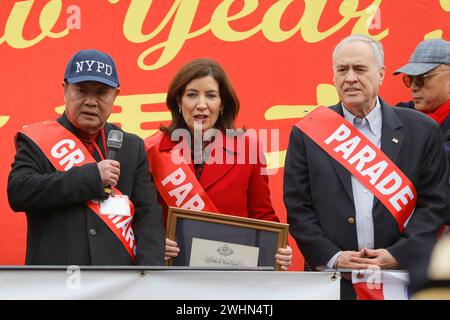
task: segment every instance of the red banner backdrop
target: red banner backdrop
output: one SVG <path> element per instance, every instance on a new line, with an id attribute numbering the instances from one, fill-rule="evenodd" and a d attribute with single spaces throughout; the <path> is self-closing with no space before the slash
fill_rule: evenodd
<path id="1" fill-rule="evenodd" d="M 175 0 L 171 1 L 111 0 L 73 0 L 11 1 L 5 0 L 0 2 L 0 72 L 1 76 L 0 133 L 1 140 L 0 185 L 0 264 L 23 264 L 25 251 L 26 221 L 24 213 L 15 213 L 9 208 L 6 191 L 8 174 L 14 157 L 13 136 L 24 124 L 55 118 L 63 111 L 63 92 L 61 84 L 66 63 L 75 52 L 81 49 L 95 48 L 113 55 L 118 66 L 121 83 L 121 93 L 116 102 L 110 121 L 144 138 L 152 134 L 161 122 L 166 123 L 170 118 L 164 103 L 168 83 L 180 66 L 193 58 L 210 57 L 221 63 L 229 75 L 239 95 L 242 107 L 238 121 L 239 125 L 257 129 L 279 129 L 279 148 L 273 149 L 268 145 L 269 166 L 277 173 L 269 177 L 273 203 L 279 217 L 285 222 L 286 214 L 282 198 L 282 184 L 284 156 L 291 126 L 306 113 L 318 105 L 336 103 L 338 99 L 333 83 L 331 55 L 334 47 L 341 39 L 353 33 L 368 34 L 381 41 L 385 49 L 387 73 L 381 92 L 382 98 L 391 103 L 408 100 L 409 92 L 403 86 L 399 77 L 392 77 L 392 72 L 407 61 L 417 43 L 426 38 L 450 38 L 450 0 L 405 0 L 393 1 L 371 0 L 315 1 L 285 0 Z M 295 253 L 294 271 L 302 268 L 302 258 L 291 238 Z"/>

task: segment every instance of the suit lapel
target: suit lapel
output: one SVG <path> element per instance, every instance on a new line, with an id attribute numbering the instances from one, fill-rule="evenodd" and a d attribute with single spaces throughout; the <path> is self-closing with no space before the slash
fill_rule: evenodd
<path id="1" fill-rule="evenodd" d="M 351 180 L 351 175 L 349 171 L 343 166 L 341 164 L 331 157 L 329 157 L 330 160 L 343 186 L 347 194 L 353 203 L 353 194 Z M 339 102 L 339 104 L 331 107 L 329 108 L 336 112 L 342 116 L 343 116 L 343 113 L 341 104 Z"/>
<path id="2" fill-rule="evenodd" d="M 390 106 L 385 103 L 380 99 L 382 110 L 382 129 L 381 146 L 381 150 L 395 163 L 399 154 L 404 138 L 403 133 L 399 130 L 402 126 L 402 124 L 398 118 L 392 106 Z"/>
<path id="3" fill-rule="evenodd" d="M 403 134 L 399 129 L 403 126 L 392 107 L 380 99 L 382 114 L 382 126 L 381 149 L 391 161 L 395 163 L 398 157 L 404 138 Z M 353 202 L 353 195 L 350 172 L 335 160 L 331 156 L 329 158 L 347 194 Z M 342 106 L 339 104 L 329 108 L 343 116 Z M 379 200 L 375 197 L 374 198 L 373 209 L 378 204 Z"/>
<path id="4" fill-rule="evenodd" d="M 390 106 L 380 99 L 381 106 L 382 112 L 382 130 L 381 145 L 381 149 L 392 162 L 395 163 L 398 157 L 404 138 L 403 133 L 399 130 L 402 126 L 401 122 L 393 109 L 394 107 Z M 375 207 L 379 201 L 377 197 L 374 197 L 374 202 L 373 207 Z"/>

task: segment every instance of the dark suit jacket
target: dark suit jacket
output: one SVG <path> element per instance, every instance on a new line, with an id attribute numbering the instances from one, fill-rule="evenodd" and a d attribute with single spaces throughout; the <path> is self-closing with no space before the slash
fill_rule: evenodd
<path id="1" fill-rule="evenodd" d="M 447 116 L 443 123 L 441 125 L 441 129 L 443 136 L 444 148 L 446 152 L 448 159 L 449 165 L 450 163 L 450 116 Z M 409 101 L 407 102 L 400 102 L 396 104 L 396 106 L 413 109 L 415 109 L 414 101 Z M 447 215 L 445 223 L 446 225 L 450 225 L 450 206 L 448 206 Z M 448 195 L 450 201 L 450 175 L 449 177 L 449 184 Z"/>
<path id="2" fill-rule="evenodd" d="M 381 101 L 382 117 L 382 130 L 381 149 L 403 172 L 414 184 L 418 197 L 415 211 L 403 234 L 400 234 L 396 221 L 381 202 L 375 197 L 373 207 L 374 233 L 375 248 L 386 248 L 397 260 L 403 269 L 413 262 L 418 248 L 436 240 L 438 230 L 444 221 L 447 203 L 448 164 L 446 155 L 443 149 L 440 128 L 434 121 L 417 111 L 404 108 L 394 108 Z M 321 148 L 295 126 L 291 133 L 284 171 L 284 198 L 290 230 L 306 260 L 312 268 L 325 265 L 339 250 L 358 250 L 356 224 L 348 218 L 355 218 L 355 212 L 350 173 L 336 161 L 326 154 Z M 341 104 L 329 108 L 343 116 Z M 399 143 L 393 143 L 393 138 L 397 139 Z"/>
<path id="3" fill-rule="evenodd" d="M 72 168 L 66 172 L 57 172 L 36 144 L 26 136 L 19 134 L 17 140 L 17 151 L 8 182 L 8 197 L 11 208 L 15 211 L 26 211 L 28 227 L 27 238 L 26 264 L 46 265 L 129 265 L 133 262 L 121 243 L 103 221 L 85 205 L 85 201 L 92 199 L 100 199 L 105 197 L 97 165 L 89 164 Z M 123 194 L 128 195 L 135 205 L 135 214 L 133 220 L 133 228 L 137 243 L 137 265 L 163 265 L 164 255 L 164 232 L 162 220 L 161 207 L 157 204 L 156 191 L 148 170 L 148 164 L 142 139 L 132 134 L 124 133 L 123 143 L 117 159 L 121 164 L 121 172 L 117 187 Z M 77 132 L 64 115 L 56 121 L 73 133 Z M 111 129 L 121 130 L 116 126 L 106 123 L 105 128 L 106 137 Z M 100 134 L 97 143 L 103 153 L 103 142 Z M 96 160 L 100 161 L 99 155 L 95 153 Z"/>

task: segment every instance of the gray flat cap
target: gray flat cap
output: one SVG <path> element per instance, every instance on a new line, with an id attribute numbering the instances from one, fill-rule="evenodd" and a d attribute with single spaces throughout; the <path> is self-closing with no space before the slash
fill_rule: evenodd
<path id="1" fill-rule="evenodd" d="M 450 65 L 450 42 L 440 39 L 433 39 L 429 40 L 425 40 L 419 43 L 414 52 L 410 58 L 409 63 L 395 71 L 393 74 L 395 75 L 401 73 L 414 76 L 424 74 L 442 64 Z"/>

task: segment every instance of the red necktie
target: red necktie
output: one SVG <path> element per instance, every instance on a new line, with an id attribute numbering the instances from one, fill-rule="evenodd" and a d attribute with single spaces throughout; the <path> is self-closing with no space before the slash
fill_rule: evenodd
<path id="1" fill-rule="evenodd" d="M 79 130 L 77 130 L 77 135 L 78 137 L 82 142 L 92 156 L 94 156 L 95 150 L 96 150 L 94 145 L 92 141 L 96 141 L 99 134 L 99 132 L 96 133 L 92 135 L 89 134 Z"/>

